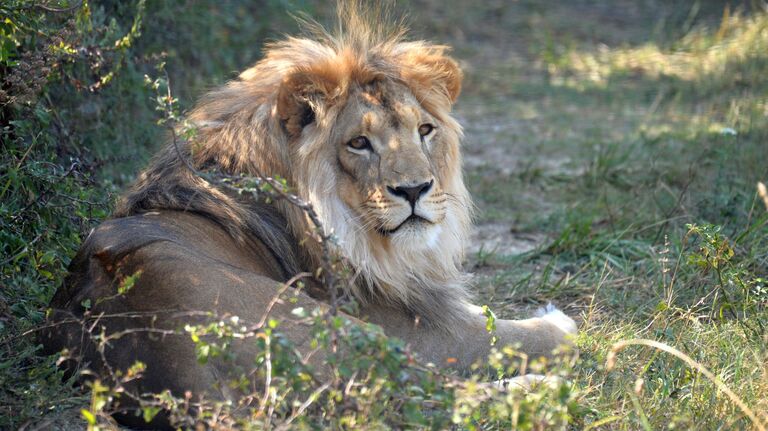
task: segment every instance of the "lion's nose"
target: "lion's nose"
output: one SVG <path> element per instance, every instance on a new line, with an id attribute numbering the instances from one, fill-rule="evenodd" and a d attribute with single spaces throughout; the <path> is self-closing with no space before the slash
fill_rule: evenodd
<path id="1" fill-rule="evenodd" d="M 435 180 L 431 180 L 414 186 L 406 185 L 397 186 L 395 187 L 387 186 L 387 190 L 393 195 L 406 199 L 414 208 L 417 201 L 430 190 Z"/>

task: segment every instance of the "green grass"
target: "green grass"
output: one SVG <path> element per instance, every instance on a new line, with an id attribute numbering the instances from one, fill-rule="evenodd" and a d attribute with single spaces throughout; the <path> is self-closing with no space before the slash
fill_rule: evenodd
<path id="1" fill-rule="evenodd" d="M 451 44 L 468 74 L 456 111 L 466 129 L 466 179 L 479 207 L 478 225 L 503 226 L 509 241 L 526 235 L 544 239 L 533 252 L 512 256 L 485 249 L 469 257 L 478 299 L 506 318 L 522 317 L 539 305 L 551 300 L 580 321 L 579 359 L 561 370 L 574 387 L 560 398 L 533 394 L 522 409 L 531 414 L 518 422 L 522 428 L 567 421 L 571 429 L 746 429 L 751 422 L 711 381 L 676 357 L 647 346 L 631 346 L 620 352 L 611 370 L 605 365 L 616 342 L 639 338 L 660 341 L 681 351 L 710 371 L 767 423 L 768 397 L 768 212 L 756 195 L 756 182 L 768 180 L 768 12 L 757 6 L 725 8 L 725 2 L 556 2 L 544 1 L 492 2 L 482 5 L 413 0 L 398 6 L 409 10 L 416 35 Z M 88 395 L 61 381 L 51 359 L 38 358 L 29 331 L 43 320 L 44 308 L 85 232 L 108 214 L 115 195 L 132 179 L 162 138 L 144 78 L 164 51 L 172 86 L 185 108 L 207 87 L 224 81 L 256 58 L 262 41 L 296 29 L 281 2 L 267 2 L 263 8 L 234 2 L 174 6 L 148 2 L 141 30 L 114 80 L 95 94 L 74 90 L 73 78 L 89 83 L 111 69 L 64 57 L 31 102 L 2 107 L 3 120 L 13 121 L 3 131 L 0 218 L 2 222 L 2 272 L 0 298 L 0 428 L 14 428 L 70 406 L 81 406 Z M 51 31 L 69 27 L 73 46 L 92 44 L 108 46 L 128 32 L 137 12 L 134 2 L 91 2 L 90 23 L 102 32 L 91 33 L 52 15 L 11 16 L 21 24 Z M 505 428 L 503 405 L 494 404 L 489 412 L 471 404 L 481 393 L 452 394 L 462 427 Z M 22 31 L 18 53 L 43 49 L 51 40 Z M 405 424 L 376 409 L 368 424 Z M 323 14 L 315 2 L 291 2 L 294 7 Z M 334 421 L 362 426 L 359 415 Z M 370 408 L 390 406 L 362 396 Z M 20 67 L 4 62 L 3 73 Z"/>
<path id="2" fill-rule="evenodd" d="M 756 195 L 756 182 L 768 178 L 768 80 L 766 76 L 768 14 L 722 14 L 703 19 L 675 39 L 637 40 L 636 32 L 650 21 L 642 20 L 613 35 L 613 46 L 596 47 L 554 14 L 541 17 L 562 30 L 544 53 L 532 49 L 526 61 L 475 64 L 460 112 L 467 117 L 468 151 L 483 154 L 486 145 L 503 146 L 502 155 L 469 170 L 469 181 L 480 208 L 480 223 L 506 224 L 514 232 L 547 232 L 548 238 L 537 251 L 521 256 L 483 256 L 477 288 L 504 317 L 512 317 L 550 299 L 581 318 L 580 355 L 573 379 L 583 392 L 582 404 L 592 411 L 583 424 L 600 423 L 599 429 L 726 429 L 747 427 L 749 423 L 723 393 L 682 361 L 648 347 L 633 347 L 620 354 L 616 367 L 609 373 L 604 366 L 612 344 L 624 339 L 643 338 L 661 341 L 686 353 L 715 374 L 756 412 L 768 411 L 768 355 L 765 326 L 767 319 L 765 286 L 768 269 L 768 227 L 766 209 Z M 732 279 L 719 282 L 719 271 L 705 260 L 701 239 L 686 224 L 715 224 L 734 253 L 726 265 L 752 282 L 747 292 Z M 528 42 L 535 47 L 538 39 L 534 28 Z"/>

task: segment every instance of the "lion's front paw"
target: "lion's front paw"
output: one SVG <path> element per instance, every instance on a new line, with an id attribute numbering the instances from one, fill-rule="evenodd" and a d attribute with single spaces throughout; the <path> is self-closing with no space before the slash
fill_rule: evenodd
<path id="1" fill-rule="evenodd" d="M 574 320 L 558 309 L 553 304 L 549 303 L 545 306 L 537 310 L 536 315 L 552 324 L 567 334 L 577 334 L 577 326 Z"/>

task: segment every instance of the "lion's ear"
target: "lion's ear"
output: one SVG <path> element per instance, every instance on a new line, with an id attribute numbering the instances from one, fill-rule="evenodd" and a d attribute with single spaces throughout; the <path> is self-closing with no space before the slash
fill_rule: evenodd
<path id="1" fill-rule="evenodd" d="M 445 95 L 451 104 L 455 103 L 460 93 L 463 78 L 463 74 L 458 64 L 454 59 L 442 54 L 442 50 L 437 51 L 415 49 L 403 58 L 404 65 L 402 72 L 405 81 L 418 86 L 421 91 Z"/>
<path id="2" fill-rule="evenodd" d="M 318 113 L 332 95 L 337 85 L 336 80 L 312 70 L 298 70 L 291 73 L 284 78 L 279 89 L 277 100 L 277 113 L 287 132 L 291 136 L 298 136 L 305 127 L 314 122 Z"/>
<path id="3" fill-rule="evenodd" d="M 455 103 L 459 96 L 461 91 L 463 78 L 463 73 L 457 62 L 452 58 L 445 56 L 439 56 L 431 66 L 437 72 L 436 75 L 444 86 L 451 101 L 451 103 Z"/>

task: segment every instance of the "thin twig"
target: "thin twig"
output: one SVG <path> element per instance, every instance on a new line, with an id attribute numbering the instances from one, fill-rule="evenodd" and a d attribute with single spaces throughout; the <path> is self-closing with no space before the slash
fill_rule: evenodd
<path id="1" fill-rule="evenodd" d="M 278 431 L 290 429 L 291 423 L 298 417 L 314 402 L 315 402 L 320 395 L 321 394 L 330 387 L 330 383 L 328 382 L 321 386 L 316 389 L 287 420 L 276 429 Z"/>
<path id="2" fill-rule="evenodd" d="M 37 3 L 33 4 L 33 7 L 49 12 L 56 13 L 67 13 L 79 9 L 82 5 L 84 1 L 81 0 L 68 7 L 62 8 L 58 8 L 49 6 L 43 3 Z"/>

